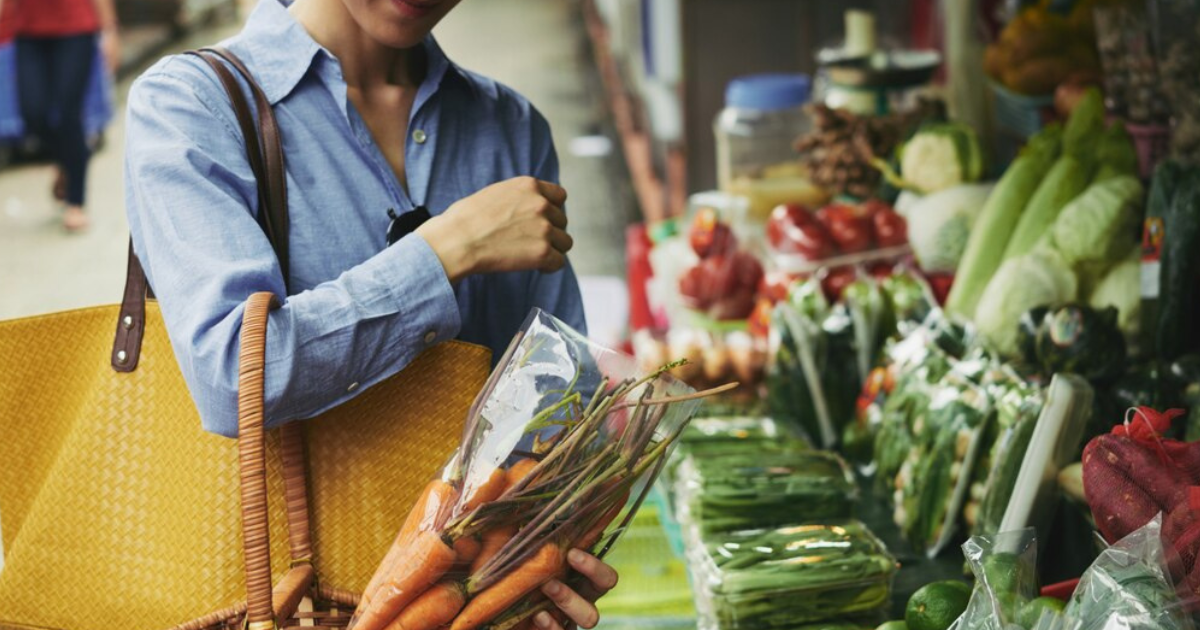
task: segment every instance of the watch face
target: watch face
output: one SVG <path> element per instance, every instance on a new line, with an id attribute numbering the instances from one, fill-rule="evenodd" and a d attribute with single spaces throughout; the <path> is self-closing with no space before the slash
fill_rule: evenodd
<path id="1" fill-rule="evenodd" d="M 423 206 L 419 206 L 398 216 L 393 209 L 388 209 L 388 215 L 391 219 L 387 231 L 387 245 L 390 246 L 394 244 L 406 235 L 412 232 L 431 217 L 430 212 Z"/>

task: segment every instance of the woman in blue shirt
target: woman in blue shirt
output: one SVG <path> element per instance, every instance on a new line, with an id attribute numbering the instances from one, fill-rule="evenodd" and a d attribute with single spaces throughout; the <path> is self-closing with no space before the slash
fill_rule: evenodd
<path id="1" fill-rule="evenodd" d="M 565 256 L 571 247 L 556 156 L 546 120 L 522 97 L 506 87 L 450 63 L 429 32 L 460 0 L 294 0 L 261 0 L 241 33 L 222 44 L 244 60 L 276 110 L 286 158 L 289 209 L 290 295 L 270 318 L 265 392 L 269 425 L 317 415 L 401 370 L 427 346 L 452 337 L 488 346 L 499 357 L 532 307 L 541 307 L 583 332 L 585 325 L 577 281 Z M 176 355 L 207 431 L 236 436 L 237 338 L 245 297 L 256 291 L 287 292 L 277 258 L 255 219 L 257 190 L 236 119 L 219 80 L 199 58 L 175 55 L 159 62 L 135 82 L 128 100 L 126 163 L 127 208 L 134 248 L 157 295 Z M 574 622 L 590 628 L 598 618 L 589 600 L 615 584 L 616 573 L 590 555 L 575 552 L 572 562 L 596 587 L 585 598 L 554 580 L 544 590 Z M 391 246 L 387 242 L 389 211 L 400 214 L 424 205 L 433 217 Z M 556 627 L 550 615 L 538 615 L 540 627 Z"/>

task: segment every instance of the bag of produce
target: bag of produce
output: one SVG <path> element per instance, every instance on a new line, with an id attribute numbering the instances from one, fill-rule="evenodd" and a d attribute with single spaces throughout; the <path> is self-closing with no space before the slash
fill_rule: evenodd
<path id="1" fill-rule="evenodd" d="M 1083 453 L 1083 478 L 1085 495 L 1098 529 L 1109 542 L 1119 540 L 1139 529 L 1159 514 L 1164 514 L 1163 529 L 1164 542 L 1180 560 L 1174 568 L 1176 581 L 1200 597 L 1200 568 L 1196 561 L 1200 551 L 1200 450 L 1200 442 L 1186 443 L 1164 437 L 1173 419 L 1184 414 L 1182 410 L 1174 409 L 1160 413 L 1146 406 L 1128 410 L 1125 423 L 1114 428 L 1111 433 L 1097 437 L 1089 442 Z"/>
<path id="2" fill-rule="evenodd" d="M 1059 500 L 1058 478 L 1060 470 L 1078 458 L 1080 440 L 1093 409 L 1093 390 L 1087 382 L 1077 375 L 1059 373 L 1053 376 L 1046 393 L 1046 403 L 1042 408 L 1016 473 L 998 530 L 1009 531 L 1030 526 L 1036 527 L 1040 531 L 1050 531 Z"/>
<path id="3" fill-rule="evenodd" d="M 1038 597 L 1036 531 L 1032 528 L 971 537 L 961 548 L 975 578 L 975 585 L 966 609 L 949 630 L 1006 630 L 1013 626 L 1031 630 L 1027 617 L 1038 612 L 1041 603 Z"/>
<path id="4" fill-rule="evenodd" d="M 1103 551 L 1084 574 L 1061 616 L 1043 615 L 1034 630 L 1105 630 L 1113 628 L 1132 628 L 1162 630 L 1191 630 L 1194 626 L 1190 611 L 1196 602 L 1194 597 L 1181 598 L 1177 592 L 1168 569 L 1169 557 L 1162 543 L 1164 532 L 1161 516 L 1155 516 L 1152 520 Z"/>
<path id="5" fill-rule="evenodd" d="M 570 579 L 565 553 L 576 546 L 604 556 L 638 508 L 699 401 L 697 393 L 660 371 L 639 376 L 633 359 L 599 347 L 544 312 L 535 309 L 517 335 L 468 414 L 461 444 L 439 476 L 428 484 L 365 591 L 350 626 L 356 630 L 449 626 L 456 630 L 495 625 L 505 628 L 550 607 L 538 589 L 550 579 Z"/>
<path id="6" fill-rule="evenodd" d="M 678 471 L 676 498 L 683 509 L 681 517 L 704 534 L 762 527 L 771 527 L 794 522 L 798 516 L 813 520 L 851 517 L 859 493 L 848 466 L 838 455 L 827 451 L 788 452 L 730 453 L 708 457 L 688 457 Z"/>
<path id="7" fill-rule="evenodd" d="M 885 496 L 891 496 L 897 474 L 914 446 L 914 425 L 921 423 L 928 408 L 932 387 L 952 368 L 953 352 L 960 351 L 958 332 L 935 313 L 924 324 L 890 346 L 886 353 L 888 364 L 887 369 L 894 384 L 891 391 L 882 402 L 879 413 L 879 427 L 875 434 L 874 453 L 877 486 Z"/>
<path id="8" fill-rule="evenodd" d="M 1044 403 L 1043 391 L 1039 386 L 1014 375 L 1010 381 L 992 387 L 996 411 L 996 435 L 991 447 L 981 463 L 979 480 L 972 484 L 969 501 L 964 512 L 964 519 L 975 535 L 999 533 L 1001 523 Z"/>
<path id="9" fill-rule="evenodd" d="M 898 566 L 884 545 L 860 522 L 851 520 L 745 531 L 705 537 L 693 554 L 692 563 L 700 628 L 749 630 L 790 629 L 810 622 L 873 613 L 886 609 L 890 602 L 891 580 Z"/>
<path id="10" fill-rule="evenodd" d="M 854 328 L 855 322 L 849 307 L 843 303 L 828 304 L 816 280 L 810 280 L 793 288 L 791 298 L 777 305 L 774 312 L 774 328 L 779 331 L 778 343 L 768 369 L 768 405 L 772 416 L 779 420 L 792 423 L 815 443 L 827 448 L 836 444 L 843 427 L 852 419 L 855 399 L 861 387 L 860 365 Z"/>
<path id="11" fill-rule="evenodd" d="M 992 414 L 992 402 L 985 389 L 973 382 L 957 366 L 933 388 L 927 412 L 913 423 L 914 446 L 896 476 L 894 519 L 907 539 L 916 547 L 925 551 L 929 558 L 934 557 L 948 545 L 955 531 L 969 488 L 977 458 Z"/>

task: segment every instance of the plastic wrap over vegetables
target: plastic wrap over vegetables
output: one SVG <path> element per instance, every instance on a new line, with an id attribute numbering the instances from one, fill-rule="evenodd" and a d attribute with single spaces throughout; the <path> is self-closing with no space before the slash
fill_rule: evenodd
<path id="1" fill-rule="evenodd" d="M 933 557 L 948 545 L 957 525 L 969 488 L 975 464 L 991 417 L 992 402 L 987 392 L 959 371 L 951 371 L 932 391 L 927 412 L 913 426 L 914 446 L 896 476 L 894 520 L 909 541 Z M 964 366 L 961 362 L 955 370 Z"/>
<path id="2" fill-rule="evenodd" d="M 1039 589 L 1037 579 L 1037 543 L 1034 528 L 971 537 L 961 548 L 975 578 L 975 585 L 966 609 L 960 618 L 951 626 L 950 630 L 1003 630 L 1020 628 L 1031 630 L 1029 622 L 1023 623 L 1036 606 Z"/>
<path id="3" fill-rule="evenodd" d="M 744 531 L 705 538 L 693 551 L 694 582 L 701 630 L 731 629 L 750 630 L 792 629 L 809 622 L 853 616 L 859 617 L 887 609 L 890 599 L 891 580 L 897 568 L 896 562 L 881 542 L 861 523 L 853 520 Z"/>
<path id="4" fill-rule="evenodd" d="M 809 520 L 852 517 L 858 491 L 848 467 L 837 454 L 825 451 L 790 452 L 727 453 L 708 457 L 689 457 L 679 468 L 675 496 L 684 509 L 681 518 L 703 533 L 726 532 L 749 528 L 776 526 L 793 522 L 799 513 Z"/>
<path id="5" fill-rule="evenodd" d="M 1168 570 L 1169 558 L 1162 544 L 1162 518 L 1156 515 L 1151 521 L 1103 551 L 1084 574 L 1061 616 L 1043 614 L 1031 630 L 1108 630 L 1113 629 L 1190 630 L 1195 626 L 1189 610 L 1195 603 L 1193 599 L 1181 600 L 1174 587 Z"/>
<path id="6" fill-rule="evenodd" d="M 698 393 L 660 372 L 638 375 L 633 358 L 600 348 L 543 311 L 532 312 L 469 412 L 460 446 L 437 479 L 431 480 L 364 593 L 350 626 L 357 630 L 448 627 L 457 630 L 488 626 L 498 629 L 513 627 L 550 606 L 538 589 L 550 579 L 569 579 L 566 552 L 579 547 L 603 556 L 636 511 L 698 403 Z"/>

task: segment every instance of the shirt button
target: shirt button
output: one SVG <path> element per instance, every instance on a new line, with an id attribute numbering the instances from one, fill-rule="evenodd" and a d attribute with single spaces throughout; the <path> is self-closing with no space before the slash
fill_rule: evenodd
<path id="1" fill-rule="evenodd" d="M 421 129 L 418 129 L 413 131 L 413 138 L 416 143 L 421 144 L 425 142 L 427 138 L 427 134 Z"/>
<path id="2" fill-rule="evenodd" d="M 424 342 L 427 344 L 432 344 L 436 339 L 436 331 L 428 331 L 424 336 Z"/>
<path id="3" fill-rule="evenodd" d="M 359 383 L 357 382 L 353 382 L 348 386 L 347 391 L 349 392 L 353 392 L 359 387 Z"/>

